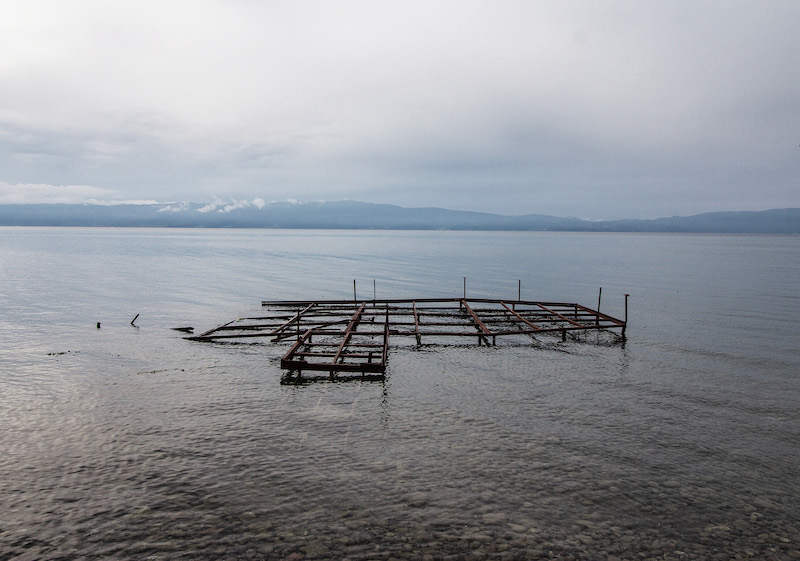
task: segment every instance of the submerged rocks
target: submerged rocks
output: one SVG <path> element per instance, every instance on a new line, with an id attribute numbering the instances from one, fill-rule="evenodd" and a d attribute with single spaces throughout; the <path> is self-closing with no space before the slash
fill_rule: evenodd
<path id="1" fill-rule="evenodd" d="M 411 507 L 419 508 L 424 506 L 428 504 L 429 498 L 427 494 L 421 492 L 417 492 L 411 494 L 406 497 L 406 503 Z"/>

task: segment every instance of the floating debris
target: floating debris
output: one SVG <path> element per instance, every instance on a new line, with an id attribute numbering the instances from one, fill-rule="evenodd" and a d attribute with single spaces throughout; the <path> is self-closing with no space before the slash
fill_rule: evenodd
<path id="1" fill-rule="evenodd" d="M 194 329 L 194 328 L 190 326 L 185 326 L 187 327 L 178 327 L 170 328 L 173 330 L 186 333 L 193 333 Z"/>
<path id="2" fill-rule="evenodd" d="M 268 338 L 274 343 L 293 342 L 281 360 L 281 368 L 299 373 L 306 371 L 325 371 L 333 379 L 339 372 L 382 377 L 386 371 L 390 337 L 413 337 L 420 346 L 424 337 L 426 342 L 437 343 L 447 338 L 466 338 L 477 341 L 478 345 L 495 345 L 498 337 L 551 334 L 559 335 L 564 342 L 568 332 L 596 330 L 618 330 L 619 339 L 624 340 L 627 320 L 621 320 L 576 303 L 468 298 L 444 299 L 397 299 L 354 301 L 265 301 L 261 305 L 268 311 L 264 315 L 240 318 L 187 339 L 210 342 L 259 338 Z"/>

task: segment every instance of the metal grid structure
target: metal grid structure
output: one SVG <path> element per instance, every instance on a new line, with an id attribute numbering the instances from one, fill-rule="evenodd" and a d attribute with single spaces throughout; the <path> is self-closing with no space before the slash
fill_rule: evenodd
<path id="1" fill-rule="evenodd" d="M 267 337 L 273 342 L 293 342 L 281 360 L 281 368 L 291 371 L 325 371 L 333 378 L 340 372 L 367 374 L 383 376 L 386 369 L 390 337 L 413 337 L 419 346 L 424 336 L 427 342 L 439 342 L 447 338 L 476 338 L 478 344 L 495 345 L 497 337 L 519 335 L 560 334 L 564 341 L 568 332 L 594 330 L 618 330 L 621 338 L 625 337 L 626 322 L 579 304 L 514 300 L 510 301 L 472 298 L 452 298 L 448 299 L 398 299 L 355 301 L 263 301 L 265 313 L 254 317 L 240 318 L 188 339 L 200 341 L 217 341 Z"/>

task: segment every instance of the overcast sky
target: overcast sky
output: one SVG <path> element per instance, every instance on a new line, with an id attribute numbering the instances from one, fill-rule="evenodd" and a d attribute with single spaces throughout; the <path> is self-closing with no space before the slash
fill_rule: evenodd
<path id="1" fill-rule="evenodd" d="M 659 217 L 713 211 L 800 207 L 800 1 L 740 1 L 422 1 L 98 0 L 0 1 L 0 203 L 26 202 L 266 200 L 352 200 L 516 214 L 538 213 L 586 218 Z"/>

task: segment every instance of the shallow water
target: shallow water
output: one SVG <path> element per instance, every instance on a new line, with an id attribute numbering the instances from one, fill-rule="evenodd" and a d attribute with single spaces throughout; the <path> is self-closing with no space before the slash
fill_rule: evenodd
<path id="1" fill-rule="evenodd" d="M 0 359 L 0 513 L 0 559 L 539 559 L 729 558 L 792 559 L 800 555 L 800 461 L 800 346 L 792 323 L 800 312 L 800 238 L 773 236 L 703 236 L 614 234 L 48 229 L 0 228 L 0 336 L 5 348 Z M 190 325 L 203 330 L 256 309 L 262 298 L 351 298 L 355 277 L 360 295 L 381 297 L 458 296 L 466 276 L 468 295 L 515 298 L 520 278 L 523 298 L 577 301 L 594 307 L 603 285 L 602 311 L 621 317 L 625 293 L 631 293 L 627 344 L 542 337 L 528 345 L 418 347 L 403 341 L 391 350 L 387 381 L 280 385 L 281 346 L 204 344 L 184 340 L 171 327 Z"/>

